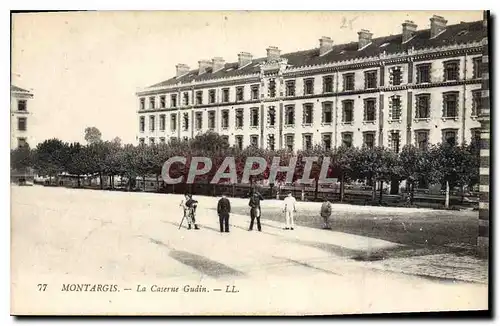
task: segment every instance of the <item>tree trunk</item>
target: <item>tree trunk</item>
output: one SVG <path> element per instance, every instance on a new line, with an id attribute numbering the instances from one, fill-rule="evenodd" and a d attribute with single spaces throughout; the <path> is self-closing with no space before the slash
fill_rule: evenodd
<path id="1" fill-rule="evenodd" d="M 301 201 L 305 201 L 305 186 L 303 186 L 301 192 Z"/>
<path id="2" fill-rule="evenodd" d="M 345 193 L 345 188 L 344 190 L 345 186 L 344 173 L 343 171 L 341 174 L 340 192 L 340 202 L 343 202 Z"/>
<path id="3" fill-rule="evenodd" d="M 464 184 L 461 188 L 461 204 L 465 203 L 464 202 L 465 194 L 465 190 L 466 186 Z"/>
<path id="4" fill-rule="evenodd" d="M 414 201 L 414 182 L 413 180 L 410 184 L 410 205 L 413 205 Z"/>
<path id="5" fill-rule="evenodd" d="M 379 197 L 380 195 L 379 200 L 379 204 L 382 204 L 383 196 L 383 187 L 384 181 L 380 181 L 380 184 Z"/>
<path id="6" fill-rule="evenodd" d="M 319 183 L 318 177 L 316 177 L 315 182 L 315 187 L 314 200 L 316 201 L 318 197 Z"/>
<path id="7" fill-rule="evenodd" d="M 143 191 L 147 190 L 146 189 L 146 185 L 145 176 L 143 176 L 142 180 L 143 178 Z"/>
<path id="8" fill-rule="evenodd" d="M 111 188 L 114 189 L 114 185 L 115 175 L 112 175 L 111 178 Z"/>
<path id="9" fill-rule="evenodd" d="M 80 179 L 80 175 L 77 175 L 77 185 L 79 189 L 81 186 Z"/>
<path id="10" fill-rule="evenodd" d="M 450 182 L 446 181 L 446 187 L 445 204 L 445 208 L 449 208 L 450 193 L 449 184 L 449 183 Z"/>
<path id="11" fill-rule="evenodd" d="M 103 179 L 102 174 L 103 173 L 99 172 L 100 188 L 100 189 L 104 189 Z"/>
<path id="12" fill-rule="evenodd" d="M 376 184 L 377 184 L 375 180 L 374 181 L 372 177 L 371 181 L 372 187 L 372 201 L 375 201 L 376 199 Z"/>

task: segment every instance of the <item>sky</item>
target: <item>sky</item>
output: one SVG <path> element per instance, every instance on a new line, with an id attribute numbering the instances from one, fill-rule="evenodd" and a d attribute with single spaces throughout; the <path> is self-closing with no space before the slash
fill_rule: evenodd
<path id="1" fill-rule="evenodd" d="M 101 131 L 105 141 L 118 137 L 125 143 L 135 143 L 138 129 L 137 115 L 138 103 L 135 93 L 139 89 L 170 78 L 175 75 L 175 64 L 186 63 L 193 69 L 197 68 L 199 60 L 221 56 L 228 62 L 236 62 L 238 52 L 251 52 L 255 58 L 265 56 L 267 46 L 277 46 L 284 53 L 319 47 L 320 36 L 330 36 L 336 44 L 356 41 L 358 30 L 369 29 L 375 37 L 401 33 L 401 24 L 406 20 L 413 20 L 421 30 L 429 28 L 429 19 L 434 13 L 447 18 L 448 25 L 482 19 L 482 11 L 395 11 L 391 12 L 329 11 L 274 11 L 232 12 L 214 11 L 210 12 L 154 11 L 103 11 L 99 12 L 31 13 L 12 14 L 12 84 L 32 91 L 35 95 L 28 109 L 33 113 L 28 123 L 35 144 L 44 140 L 55 137 L 68 142 L 84 142 L 84 131 L 86 127 L 95 126 Z"/>

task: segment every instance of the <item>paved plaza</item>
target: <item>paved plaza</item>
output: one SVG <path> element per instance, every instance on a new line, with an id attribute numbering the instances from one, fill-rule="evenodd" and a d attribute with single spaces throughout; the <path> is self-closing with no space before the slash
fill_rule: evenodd
<path id="1" fill-rule="evenodd" d="M 198 220 L 201 230 L 178 229 L 181 216 L 180 195 L 81 190 L 35 186 L 22 187 L 12 186 L 11 242 L 12 246 L 12 313 L 96 314 L 334 314 L 488 309 L 487 261 L 446 252 L 415 255 L 387 254 L 392 252 L 406 253 L 407 244 L 335 230 L 321 230 L 301 222 L 294 231 L 284 231 L 282 221 L 265 218 L 266 209 L 279 210 L 280 202 L 272 200 L 263 201 L 263 232 L 248 231 L 249 216 L 232 213 L 230 220 L 231 233 L 220 233 L 216 211 L 217 198 L 199 197 Z M 347 216 L 368 212 L 374 216 L 391 212 L 395 218 L 415 217 L 426 210 L 401 208 L 363 207 L 337 204 L 332 206 L 335 213 Z M 65 284 L 115 284 L 118 291 L 104 293 L 63 291 Z M 320 203 L 299 203 L 297 216 L 306 211 L 312 220 L 314 210 L 319 211 Z M 244 199 L 231 199 L 234 210 L 239 212 L 249 201 Z M 179 293 L 166 293 L 168 288 L 180 287 Z M 48 284 L 45 291 L 37 290 L 37 284 Z"/>

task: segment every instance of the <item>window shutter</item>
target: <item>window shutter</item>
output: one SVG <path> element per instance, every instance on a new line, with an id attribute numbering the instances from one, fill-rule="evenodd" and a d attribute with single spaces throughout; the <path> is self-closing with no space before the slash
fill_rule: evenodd
<path id="1" fill-rule="evenodd" d="M 415 96 L 415 118 L 420 118 L 420 98 L 419 96 Z"/>
<path id="2" fill-rule="evenodd" d="M 368 120 L 367 119 L 367 103 L 368 103 L 365 99 L 364 104 L 364 121 Z"/>
<path id="3" fill-rule="evenodd" d="M 446 105 L 447 95 L 445 94 L 443 94 L 443 98 L 442 113 L 442 117 L 446 117 Z"/>
<path id="4" fill-rule="evenodd" d="M 390 98 L 388 102 L 389 102 L 388 104 L 389 110 L 388 114 L 389 120 L 392 120 L 393 115 L 392 113 L 392 109 L 394 96 Z"/>

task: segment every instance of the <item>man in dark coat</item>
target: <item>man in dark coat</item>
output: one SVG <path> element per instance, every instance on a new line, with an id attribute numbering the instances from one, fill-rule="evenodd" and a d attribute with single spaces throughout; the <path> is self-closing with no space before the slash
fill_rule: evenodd
<path id="1" fill-rule="evenodd" d="M 191 224 L 194 224 L 194 229 L 198 230 L 199 228 L 197 224 L 196 223 L 196 218 L 195 220 L 196 215 L 196 211 L 198 203 L 198 201 L 194 200 L 190 194 L 186 196 L 188 197 L 188 198 L 185 204 L 189 211 L 188 225 L 188 229 L 191 229 Z"/>
<path id="2" fill-rule="evenodd" d="M 230 202 L 228 198 L 224 195 L 221 196 L 223 197 L 219 200 L 217 208 L 217 212 L 219 216 L 220 230 L 221 234 L 223 232 L 229 232 L 229 216 L 231 209 Z"/>
<path id="3" fill-rule="evenodd" d="M 253 189 L 252 189 L 250 197 L 249 205 L 251 209 L 250 208 L 251 223 L 250 221 L 249 231 L 253 230 L 253 225 L 256 218 L 257 220 L 257 225 L 258 231 L 261 231 L 261 225 L 260 221 L 261 213 L 260 201 L 264 199 L 263 198 L 262 195 Z"/>

